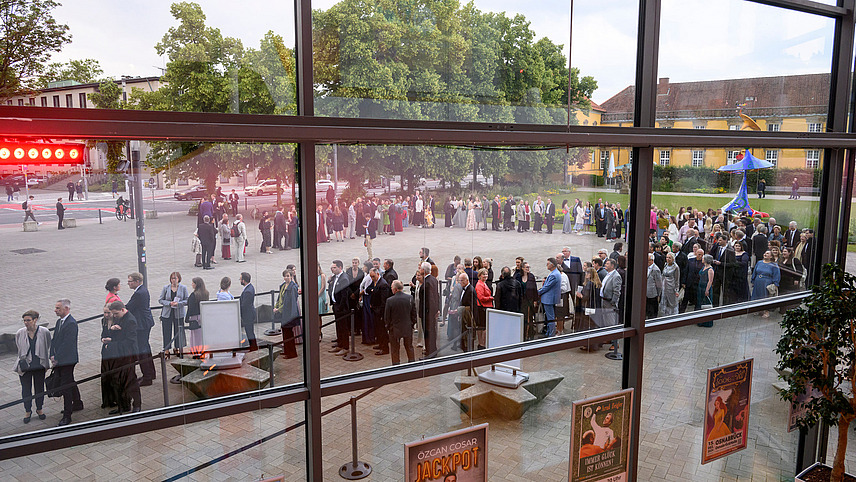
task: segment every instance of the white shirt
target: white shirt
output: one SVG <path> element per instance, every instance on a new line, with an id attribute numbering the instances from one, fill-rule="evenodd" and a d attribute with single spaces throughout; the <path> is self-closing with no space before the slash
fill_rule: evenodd
<path id="1" fill-rule="evenodd" d="M 330 293 L 331 303 L 335 303 L 336 286 L 339 278 L 340 278 L 341 274 L 342 273 L 335 275 L 334 274 L 334 279 L 332 284 L 331 295 Z"/>
<path id="2" fill-rule="evenodd" d="M 591 418 L 591 425 L 594 432 L 595 436 L 594 444 L 599 447 L 603 447 L 609 442 L 615 439 L 614 432 L 611 428 L 599 426 L 596 421 L 596 415 L 593 414 Z"/>
<path id="3" fill-rule="evenodd" d="M 562 294 L 569 293 L 571 290 L 570 283 L 568 277 L 566 273 L 560 271 L 561 277 L 561 292 Z"/>
<path id="4" fill-rule="evenodd" d="M 533 205 L 533 209 L 534 213 L 542 214 L 544 211 L 544 205 L 542 201 L 536 201 Z"/>
<path id="5" fill-rule="evenodd" d="M 423 203 L 422 199 L 418 199 L 415 204 L 415 210 L 416 212 L 420 212 L 423 211 Z"/>

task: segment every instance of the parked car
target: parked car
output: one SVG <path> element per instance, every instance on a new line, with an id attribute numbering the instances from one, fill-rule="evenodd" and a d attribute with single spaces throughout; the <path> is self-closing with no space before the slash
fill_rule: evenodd
<path id="1" fill-rule="evenodd" d="M 174 195 L 175 199 L 180 201 L 184 201 L 196 199 L 201 199 L 205 197 L 206 193 L 206 189 L 204 185 L 198 185 L 189 189 L 177 192 Z"/>
<path id="2" fill-rule="evenodd" d="M 245 195 L 250 196 L 259 196 L 269 194 L 275 194 L 277 181 L 272 179 L 268 179 L 263 181 L 257 185 L 248 187 L 244 191 Z M 285 194 L 285 184 L 283 181 L 280 188 L 281 193 Z"/>

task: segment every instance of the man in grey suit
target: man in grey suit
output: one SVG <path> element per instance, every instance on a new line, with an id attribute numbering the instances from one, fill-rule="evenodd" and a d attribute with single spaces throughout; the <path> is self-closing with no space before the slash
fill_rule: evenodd
<path id="1" fill-rule="evenodd" d="M 416 307 L 411 296 L 403 291 L 403 283 L 399 280 L 394 280 L 391 288 L 393 295 L 386 300 L 383 319 L 389 334 L 390 352 L 393 365 L 398 365 L 400 361 L 400 347 L 399 340 L 404 340 L 404 348 L 409 362 L 415 362 L 415 357 L 412 340 L 413 327 L 416 323 Z"/>
<path id="2" fill-rule="evenodd" d="M 437 318 L 440 312 L 440 307 L 439 284 L 437 279 L 431 275 L 431 264 L 427 262 L 422 262 L 420 269 L 422 274 L 423 280 L 419 288 L 419 315 L 421 316 L 424 330 L 426 358 L 431 358 L 436 356 L 437 346 Z"/>
<path id="3" fill-rule="evenodd" d="M 600 294 L 604 311 L 604 326 L 611 326 L 618 323 L 618 305 L 621 293 L 622 286 L 622 279 L 620 275 L 616 270 L 616 261 L 612 259 L 607 259 L 604 264 L 607 274 L 603 281 Z"/>
<path id="4" fill-rule="evenodd" d="M 659 299 L 662 294 L 663 286 L 663 280 L 662 273 L 658 266 L 654 262 L 654 254 L 649 252 L 648 259 L 647 285 L 646 292 L 646 319 L 650 319 L 654 318 L 658 315 Z"/>

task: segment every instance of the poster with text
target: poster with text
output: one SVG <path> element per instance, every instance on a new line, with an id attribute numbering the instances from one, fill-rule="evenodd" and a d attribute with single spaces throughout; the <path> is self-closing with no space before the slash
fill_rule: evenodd
<path id="1" fill-rule="evenodd" d="M 487 480 L 487 451 L 488 423 L 478 425 L 414 442 L 405 444 L 405 473 L 407 482 L 439 481 L 444 482 L 483 482 Z"/>
<path id="2" fill-rule="evenodd" d="M 584 400 L 573 402 L 571 432 L 569 482 L 627 482 L 627 470 L 630 427 L 633 419 L 632 409 L 633 389 L 627 389 L 618 392 Z"/>
<path id="3" fill-rule="evenodd" d="M 790 432 L 799 428 L 798 421 L 807 413 L 808 407 L 805 405 L 815 398 L 822 397 L 821 393 L 810 385 L 806 385 L 806 390 L 791 403 L 789 408 L 788 427 L 787 431 Z"/>
<path id="4" fill-rule="evenodd" d="M 749 359 L 708 370 L 702 450 L 702 465 L 746 448 L 748 439 L 749 411 L 751 396 L 751 390 L 753 359 Z"/>

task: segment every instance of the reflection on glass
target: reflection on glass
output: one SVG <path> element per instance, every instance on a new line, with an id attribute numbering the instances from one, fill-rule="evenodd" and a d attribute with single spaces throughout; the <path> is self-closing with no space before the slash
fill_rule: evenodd
<path id="1" fill-rule="evenodd" d="M 511 338 L 489 341 L 491 308 L 523 315 L 523 325 L 518 342 L 618 325 L 623 318 L 626 259 L 627 170 L 596 165 L 589 149 L 528 150 L 423 146 L 353 146 L 331 145 L 317 147 L 318 197 L 318 286 L 324 290 L 319 301 L 326 351 L 338 358 L 321 366 L 325 376 L 436 357 L 513 343 Z M 401 292 L 393 286 L 396 279 L 402 283 Z"/>
<path id="2" fill-rule="evenodd" d="M 654 166 L 652 205 L 650 211 L 650 257 L 647 318 L 686 312 L 689 306 L 696 310 L 766 298 L 801 291 L 811 284 L 815 253 L 814 231 L 818 221 L 820 171 L 822 167 L 822 149 L 751 149 L 747 150 L 715 148 L 681 149 L 659 148 L 660 164 Z M 780 162 L 774 163 L 759 157 L 764 151 L 781 153 Z M 701 152 L 705 163 L 695 165 L 696 152 Z"/>

